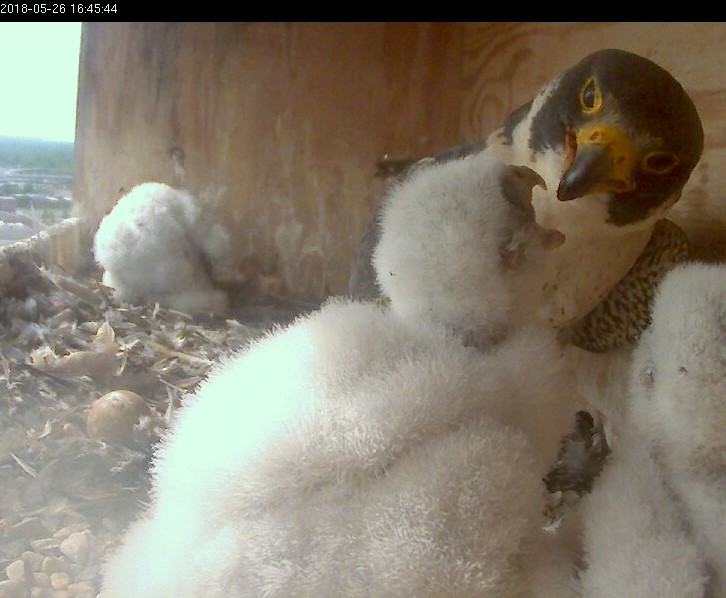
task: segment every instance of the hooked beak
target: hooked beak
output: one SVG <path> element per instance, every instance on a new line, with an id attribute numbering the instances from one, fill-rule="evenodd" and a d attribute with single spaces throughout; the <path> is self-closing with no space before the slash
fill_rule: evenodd
<path id="1" fill-rule="evenodd" d="M 624 192 L 632 189 L 633 185 L 632 176 L 633 168 L 636 161 L 636 151 L 629 136 L 621 128 L 605 123 L 595 123 L 579 130 L 568 138 L 568 154 L 570 162 L 560 182 L 556 195 L 560 201 L 570 201 L 590 193 L 603 192 Z"/>
<path id="2" fill-rule="evenodd" d="M 564 234 L 556 229 L 548 229 L 541 227 L 538 223 L 533 223 L 534 229 L 534 233 L 540 237 L 543 247 L 550 249 L 556 248 L 564 244 L 566 239 Z M 513 166 L 527 183 L 533 189 L 536 185 L 547 191 L 546 182 L 537 172 L 525 166 Z M 532 197 L 530 196 L 529 201 L 532 202 Z"/>
<path id="3" fill-rule="evenodd" d="M 545 190 L 547 189 L 544 179 L 534 170 L 524 165 L 513 165 L 509 167 L 518 174 L 528 185 L 531 188 L 538 186 Z"/>
<path id="4" fill-rule="evenodd" d="M 542 228 L 541 232 L 541 236 L 543 245 L 546 249 L 554 249 L 564 244 L 566 240 L 566 236 L 560 231 L 556 229 L 546 229 Z"/>

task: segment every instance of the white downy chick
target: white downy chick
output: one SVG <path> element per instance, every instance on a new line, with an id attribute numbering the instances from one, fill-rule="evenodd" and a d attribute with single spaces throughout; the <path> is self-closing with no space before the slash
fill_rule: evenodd
<path id="1" fill-rule="evenodd" d="M 652 314 L 652 324 L 642 337 L 633 358 L 628 411 L 623 429 L 613 449 L 612 462 L 607 465 L 583 511 L 588 566 L 582 577 L 585 598 L 612 596 L 679 598 L 726 597 L 726 478 L 726 440 L 723 431 L 726 420 L 726 265 L 692 263 L 676 267 L 660 284 Z"/>
<path id="2" fill-rule="evenodd" d="M 574 413 L 568 406 L 570 377 L 549 326 L 515 328 L 503 297 L 513 304 L 529 260 L 538 261 L 554 236 L 544 231 L 519 235 L 534 223 L 527 207 L 534 179 L 532 173 L 486 158 L 473 157 L 421 173 L 414 187 L 431 196 L 431 208 L 467 216 L 462 203 L 482 204 L 477 217 L 457 217 L 454 229 L 422 229 L 429 215 L 421 209 L 402 225 L 392 215 L 409 190 L 404 186 L 391 198 L 391 220 L 384 216 L 384 238 L 396 237 L 405 253 L 407 236 L 415 244 L 425 237 L 433 257 L 440 250 L 467 257 L 456 282 L 479 293 L 479 276 L 493 276 L 492 311 L 458 313 L 446 294 L 452 270 L 432 267 L 429 261 L 412 262 L 397 272 L 408 279 L 399 296 L 392 292 L 390 306 L 337 299 L 258 340 L 223 362 L 185 403 L 154 458 L 152 504 L 130 530 L 104 570 L 103 598 L 342 597 L 396 598 L 453 596 L 561 598 L 571 596 L 571 556 L 560 537 L 543 532 L 544 487 L 541 480 Z M 418 314 L 405 303 L 417 279 L 431 296 L 430 308 Z M 481 341 L 485 330 L 487 351 L 466 344 L 459 331 Z M 379 256 L 380 267 L 392 266 L 395 256 L 386 250 Z M 483 251 L 481 267 L 469 252 L 472 241 Z M 457 168 L 469 168 L 469 184 L 462 184 Z M 456 193 L 441 193 L 446 179 L 456 184 Z"/>
<path id="3" fill-rule="evenodd" d="M 379 287 L 391 300 L 391 308 L 397 317 L 419 326 L 424 322 L 443 324 L 473 344 L 484 345 L 503 337 L 512 323 L 531 322 L 544 319 L 545 305 L 554 297 L 544 278 L 545 249 L 556 248 L 566 240 L 559 231 L 545 229 L 537 224 L 531 202 L 532 188 L 545 182 L 528 167 L 507 166 L 484 153 L 425 168 L 396 186 L 384 207 L 381 218 L 382 235 L 373 256 Z M 500 196 L 498 201 L 482 201 L 493 194 Z"/>
<path id="4" fill-rule="evenodd" d="M 204 207 L 192 194 L 161 183 L 147 182 L 136 186 L 123 196 L 101 222 L 94 238 L 94 253 L 96 261 L 103 269 L 103 283 L 115 289 L 115 296 L 121 300 L 132 303 L 155 302 L 183 312 L 226 311 L 229 301 L 227 294 L 213 283 L 214 274 L 227 270 L 227 253 L 230 245 L 228 233 L 221 224 L 210 222 Z"/>

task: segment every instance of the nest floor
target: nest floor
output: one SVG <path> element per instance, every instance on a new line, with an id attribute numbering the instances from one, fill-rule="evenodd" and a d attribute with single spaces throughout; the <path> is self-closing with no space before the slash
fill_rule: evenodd
<path id="1" fill-rule="evenodd" d="M 241 347 L 276 324 L 284 324 L 311 307 L 270 298 L 261 304 L 241 306 L 225 317 L 211 314 L 194 317 L 156 306 L 128 306 L 114 301 L 95 273 L 73 277 L 56 268 L 46 268 L 21 257 L 11 260 L 12 283 L 1 290 L 0 313 L 0 598 L 91 598 L 99 592 L 99 565 L 104 557 L 117 543 L 121 533 L 147 501 L 149 464 L 153 446 L 186 395 L 197 386 L 217 358 Z M 89 435 L 87 421 L 89 408 L 99 397 L 112 390 L 130 390 L 140 395 L 150 405 L 152 417 L 121 442 L 102 441 Z"/>

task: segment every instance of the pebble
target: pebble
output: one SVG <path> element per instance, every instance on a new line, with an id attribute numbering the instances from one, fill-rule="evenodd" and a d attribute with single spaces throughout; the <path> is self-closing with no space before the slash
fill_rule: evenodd
<path id="1" fill-rule="evenodd" d="M 61 553 L 77 564 L 84 564 L 87 562 L 90 550 L 90 534 L 87 530 L 82 532 L 72 532 L 66 539 L 61 542 L 60 547 Z"/>
<path id="2" fill-rule="evenodd" d="M 67 588 L 67 591 L 74 596 L 79 596 L 87 594 L 92 596 L 94 593 L 94 589 L 93 585 L 89 582 L 77 582 L 69 584 Z"/>
<path id="3" fill-rule="evenodd" d="M 34 584 L 38 587 L 44 588 L 45 587 L 50 587 L 50 574 L 40 571 L 33 573 Z"/>
<path id="4" fill-rule="evenodd" d="M 43 558 L 40 571 L 44 573 L 49 575 L 56 572 L 66 572 L 70 569 L 68 563 L 64 560 L 58 557 L 50 556 Z"/>
<path id="5" fill-rule="evenodd" d="M 29 598 L 73 598 L 72 594 L 65 590 L 53 590 L 46 588 L 33 587 L 29 594 Z"/>
<path id="6" fill-rule="evenodd" d="M 56 539 L 61 541 L 65 539 L 72 533 L 77 532 L 81 532 L 87 530 L 88 526 L 88 522 L 81 522 L 68 525 L 59 529 L 52 534 L 52 537 Z"/>
<path id="7" fill-rule="evenodd" d="M 67 589 L 72 580 L 67 572 L 55 572 L 50 575 L 50 579 L 51 587 L 55 590 L 63 590 Z"/>
<path id="8" fill-rule="evenodd" d="M 28 566 L 25 561 L 21 560 L 16 560 L 6 567 L 5 571 L 7 576 L 8 580 L 18 582 L 22 582 L 26 581 L 27 573 Z"/>
<path id="9" fill-rule="evenodd" d="M 20 558 L 27 563 L 29 567 L 32 572 L 40 571 L 42 562 L 44 559 L 43 555 L 30 551 L 25 551 L 21 554 Z"/>
<path id="10" fill-rule="evenodd" d="M 63 559 L 56 556 L 46 556 L 40 565 L 40 569 L 43 573 L 47 573 L 49 575 L 58 571 L 62 571 L 66 573 L 70 570 L 70 564 Z"/>
<path id="11" fill-rule="evenodd" d="M 93 584 L 85 575 L 80 575 L 82 567 L 87 566 L 90 559 L 99 556 L 91 554 L 97 543 L 84 518 L 78 517 L 73 519 L 67 518 L 65 526 L 58 529 L 51 538 L 37 541 L 36 550 L 27 550 L 5 567 L 4 572 L 7 579 L 0 581 L 0 598 L 96 598 L 97 593 Z M 51 555 L 42 554 L 51 548 Z M 54 551 L 56 555 L 59 549 L 62 556 L 53 556 Z"/>
<path id="12" fill-rule="evenodd" d="M 0 598 L 23 598 L 24 594 L 23 588 L 23 584 L 16 581 L 10 580 L 0 581 Z"/>

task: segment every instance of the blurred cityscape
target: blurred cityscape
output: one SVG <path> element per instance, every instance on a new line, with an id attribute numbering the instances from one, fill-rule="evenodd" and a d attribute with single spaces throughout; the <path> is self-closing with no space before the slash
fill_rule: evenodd
<path id="1" fill-rule="evenodd" d="M 3 138 L 0 142 L 0 247 L 30 237 L 49 226 L 70 216 L 72 204 L 72 144 L 56 144 L 34 140 Z"/>

